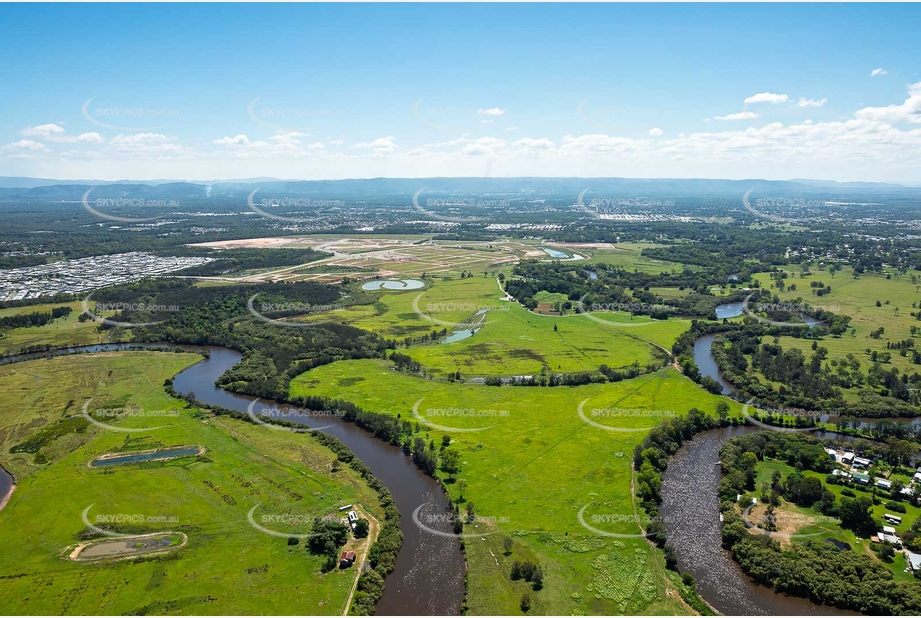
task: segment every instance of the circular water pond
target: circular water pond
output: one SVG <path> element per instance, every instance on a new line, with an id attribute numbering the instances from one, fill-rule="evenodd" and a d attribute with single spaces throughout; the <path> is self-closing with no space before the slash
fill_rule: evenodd
<path id="1" fill-rule="evenodd" d="M 418 289 L 424 287 L 424 282 L 416 279 L 406 279 L 404 280 L 394 280 L 372 281 L 366 283 L 362 285 L 362 290 L 409 290 Z"/>

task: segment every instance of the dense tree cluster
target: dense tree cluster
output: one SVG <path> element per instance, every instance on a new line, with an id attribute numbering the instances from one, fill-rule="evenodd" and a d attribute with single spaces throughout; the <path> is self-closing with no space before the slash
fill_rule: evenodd
<path id="1" fill-rule="evenodd" d="M 782 548 L 778 541 L 767 535 L 750 533 L 736 504 L 736 495 L 755 490 L 756 467 L 765 457 L 783 460 L 796 469 L 783 480 L 781 472 L 775 472 L 769 487 L 763 487 L 763 498 L 769 510 L 780 505 L 780 496 L 802 507 L 812 507 L 825 515 L 839 518 L 842 526 L 865 538 L 879 527 L 871 516 L 872 499 L 857 496 L 851 491 L 836 504 L 835 495 L 817 478 L 804 475 L 803 470 L 830 471 L 833 465 L 819 440 L 807 435 L 767 431 L 732 438 L 720 450 L 720 460 L 724 475 L 719 488 L 724 523 L 722 531 L 723 543 L 746 573 L 757 581 L 782 593 L 808 598 L 814 602 L 874 614 L 916 614 L 921 608 L 921 584 L 895 582 L 891 570 L 865 553 L 839 548 L 823 541 L 794 541 L 790 547 Z"/>
<path id="2" fill-rule="evenodd" d="M 244 353 L 243 361 L 218 380 L 222 387 L 254 396 L 275 399 L 286 395 L 292 377 L 317 366 L 345 359 L 378 358 L 392 345 L 377 335 L 346 325 L 328 322 L 312 326 L 285 326 L 264 321 L 248 310 L 251 299 L 255 311 L 265 318 L 278 319 L 289 314 L 303 314 L 313 307 L 325 307 L 341 303 L 339 287 L 310 282 L 210 287 L 198 287 L 181 280 L 149 280 L 99 291 L 93 300 L 128 307 L 115 315 L 114 320 L 137 323 L 156 322 L 150 325 L 133 329 L 132 334 L 136 341 L 165 341 L 173 343 L 224 346 Z"/>
<path id="3" fill-rule="evenodd" d="M 66 318 L 73 312 L 69 306 L 53 307 L 52 310 L 47 312 L 35 312 L 24 314 L 16 314 L 8 316 L 0 317 L 0 331 L 7 329 L 35 327 L 43 326 L 59 318 Z"/>

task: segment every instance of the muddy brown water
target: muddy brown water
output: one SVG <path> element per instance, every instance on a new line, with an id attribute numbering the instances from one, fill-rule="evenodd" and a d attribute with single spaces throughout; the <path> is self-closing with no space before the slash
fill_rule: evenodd
<path id="1" fill-rule="evenodd" d="M 308 426 L 327 426 L 323 431 L 337 437 L 372 470 L 373 474 L 389 489 L 400 512 L 404 541 L 396 560 L 394 571 L 387 576 L 385 592 L 375 608 L 378 615 L 460 615 L 464 596 L 465 558 L 458 539 L 425 532 L 413 523 L 412 514 L 421 504 L 448 513 L 448 504 L 442 488 L 434 479 L 422 473 L 399 448 L 379 440 L 360 428 L 330 415 L 322 418 L 298 417 L 286 413 L 285 420 L 301 422 Z M 182 394 L 194 393 L 199 401 L 246 413 L 253 398 L 232 393 L 216 386 L 215 380 L 243 357 L 239 352 L 222 347 L 161 344 L 101 344 L 66 348 L 45 352 L 25 354 L 0 359 L 0 365 L 54 356 L 141 348 L 155 350 L 178 349 L 206 354 L 207 358 L 174 376 L 173 384 L 175 390 Z M 451 517 L 444 517 L 430 527 L 446 533 L 452 532 Z M 5 481 L 0 473 L 0 496 Z M 263 400 L 264 406 L 272 406 L 274 402 Z"/>
<path id="2" fill-rule="evenodd" d="M 353 424 L 328 415 L 320 419 L 287 415 L 285 419 L 315 426 L 333 425 L 322 431 L 337 437 L 364 462 L 390 491 L 401 514 L 401 525 L 404 536 L 403 546 L 397 557 L 395 569 L 385 580 L 385 591 L 376 608 L 377 615 L 459 615 L 464 595 L 465 560 L 458 540 L 422 531 L 413 523 L 412 514 L 420 505 L 427 504 L 439 510 L 448 510 L 448 504 L 442 489 L 435 480 L 421 472 L 399 448 L 379 440 Z M 173 381 L 174 389 L 183 394 L 191 392 L 202 402 L 246 412 L 253 399 L 226 391 L 214 385 L 217 378 L 240 360 L 242 354 L 225 348 L 207 347 L 210 357 L 178 374 Z M 448 517 L 438 528 L 443 532 L 452 532 Z M 273 402 L 263 401 L 267 406 Z"/>

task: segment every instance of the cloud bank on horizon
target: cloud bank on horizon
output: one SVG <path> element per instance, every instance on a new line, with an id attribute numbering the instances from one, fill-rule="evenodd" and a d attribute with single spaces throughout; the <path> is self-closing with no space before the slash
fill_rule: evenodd
<path id="1" fill-rule="evenodd" d="M 550 97 L 527 80 L 543 74 L 540 59 L 525 63 L 516 96 L 486 87 L 493 77 L 488 68 L 463 67 L 463 60 L 434 49 L 428 53 L 446 66 L 445 73 L 467 69 L 470 84 L 452 85 L 466 95 L 456 102 L 424 82 L 406 82 L 379 89 L 380 104 L 358 110 L 325 103 L 353 96 L 352 75 L 361 71 L 346 62 L 324 91 L 295 90 L 294 104 L 283 98 L 285 83 L 233 84 L 233 101 L 239 101 L 240 90 L 253 90 L 246 105 L 227 102 L 219 113 L 203 113 L 194 93 L 171 92 L 171 104 L 143 104 L 145 87 L 133 91 L 90 79 L 84 96 L 44 93 L 56 102 L 34 106 L 0 103 L 0 174 L 65 178 L 231 178 L 265 176 L 308 179 L 393 176 L 591 176 L 769 178 L 813 177 L 841 180 L 921 181 L 921 78 L 892 82 L 907 71 L 867 60 L 864 68 L 848 69 L 852 82 L 863 84 L 843 94 L 840 85 L 818 74 L 785 81 L 769 70 L 760 81 L 758 67 L 749 69 L 749 92 L 727 97 L 736 78 L 730 71 L 693 88 L 664 88 L 644 109 L 640 77 L 618 85 L 625 93 L 614 97 L 611 83 L 594 91 L 563 91 Z M 653 76 L 669 57 L 680 69 L 682 56 L 650 54 L 643 76 Z M 608 80 L 603 66 L 581 68 L 581 79 Z M 215 79 L 205 85 L 218 100 L 230 91 Z M 509 40 L 501 49 L 509 58 L 526 45 Z M 157 51 L 140 49 L 132 55 L 157 63 Z M 277 52 L 253 50 L 266 65 L 277 59 Z M 438 79 L 438 71 L 418 69 L 416 74 Z M 0 76 L 25 79 L 6 68 Z M 25 89 L 29 96 L 40 100 L 43 94 Z M 207 70 L 188 74 L 204 80 Z"/>

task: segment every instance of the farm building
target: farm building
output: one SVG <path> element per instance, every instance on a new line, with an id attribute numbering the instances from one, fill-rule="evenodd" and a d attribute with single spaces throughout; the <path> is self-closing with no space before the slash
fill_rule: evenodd
<path id="1" fill-rule="evenodd" d="M 889 513 L 885 513 L 883 517 L 884 520 L 895 525 L 901 525 L 902 521 L 901 517 Z M 884 529 L 885 531 L 885 526 Z M 893 531 L 894 533 L 894 528 Z"/>
<path id="2" fill-rule="evenodd" d="M 908 562 L 910 567 L 912 571 L 918 571 L 921 567 L 921 554 L 917 554 L 909 551 L 907 552 Z"/>
<path id="3" fill-rule="evenodd" d="M 339 565 L 341 569 L 349 568 L 354 562 L 356 558 L 356 552 L 350 550 L 348 551 L 342 551 L 340 556 Z"/>
<path id="4" fill-rule="evenodd" d="M 872 464 L 871 460 L 864 458 L 855 457 L 853 460 L 853 467 L 866 469 Z"/>
<path id="5" fill-rule="evenodd" d="M 877 536 L 880 542 L 890 544 L 896 546 L 900 546 L 901 544 L 899 537 L 894 534 L 891 534 L 883 532 L 878 532 Z"/>

